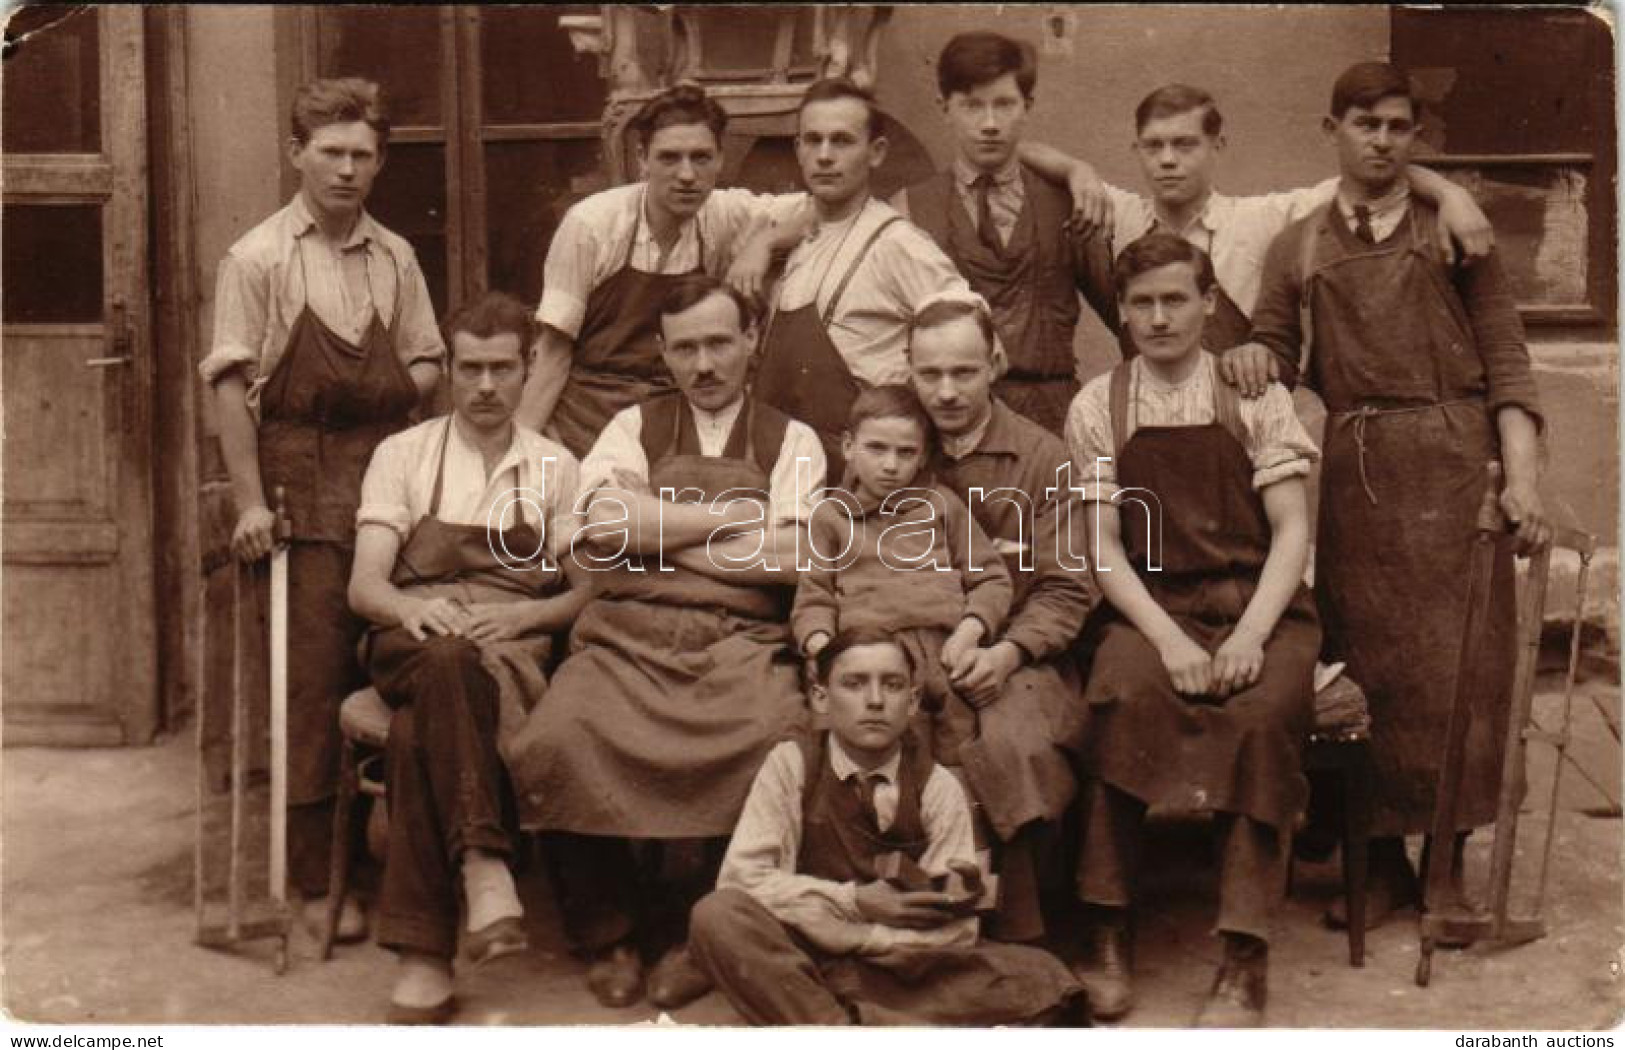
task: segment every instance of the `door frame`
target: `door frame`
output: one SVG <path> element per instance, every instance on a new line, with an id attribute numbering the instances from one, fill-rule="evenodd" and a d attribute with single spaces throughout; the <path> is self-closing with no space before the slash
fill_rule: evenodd
<path id="1" fill-rule="evenodd" d="M 72 705 L 7 697 L 4 706 L 4 731 L 7 744 L 108 745 L 149 742 L 160 723 L 156 644 L 152 480 L 154 370 L 148 261 L 149 246 L 145 39 L 142 8 L 107 5 L 89 9 L 100 21 L 99 41 L 101 122 L 98 154 L 15 154 L 4 157 L 4 194 L 7 202 L 96 203 L 103 205 L 103 328 L 112 344 L 121 321 L 114 302 L 121 302 L 127 347 L 110 348 L 108 354 L 129 353 L 130 364 L 112 368 L 107 377 L 107 398 L 118 403 L 108 416 L 118 420 L 121 434 L 109 440 L 116 463 L 115 491 L 108 495 L 113 549 L 84 555 L 114 565 L 124 623 L 108 624 L 118 635 L 109 651 L 117 666 L 107 669 L 107 702 Z M 5 558 L 8 563 L 55 564 L 66 551 L 60 541 L 103 531 L 95 524 L 59 529 L 48 523 L 13 522 L 6 525 Z"/>

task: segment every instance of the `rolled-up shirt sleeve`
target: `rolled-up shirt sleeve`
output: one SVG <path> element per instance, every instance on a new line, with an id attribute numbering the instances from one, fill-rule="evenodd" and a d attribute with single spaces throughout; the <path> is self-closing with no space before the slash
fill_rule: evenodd
<path id="1" fill-rule="evenodd" d="M 397 355 L 406 367 L 425 362 L 441 365 L 445 357 L 445 347 L 434 313 L 432 302 L 423 273 L 414 253 L 410 253 L 403 268 L 399 293 L 401 297 L 396 342 Z"/>
<path id="2" fill-rule="evenodd" d="M 544 509 L 547 516 L 547 535 L 548 551 L 557 559 L 562 559 L 570 550 L 575 537 L 586 520 L 577 505 L 581 479 L 581 465 L 568 450 L 559 447 L 550 450 L 545 476 Z"/>
<path id="3" fill-rule="evenodd" d="M 1319 453 L 1297 416 L 1291 396 L 1280 383 L 1271 383 L 1262 397 L 1254 400 L 1240 400 L 1240 410 L 1247 437 L 1247 450 L 1253 469 L 1252 485 L 1256 491 L 1287 478 L 1307 476 Z"/>
<path id="4" fill-rule="evenodd" d="M 395 531 L 405 543 L 413 525 L 409 501 L 409 475 L 413 465 L 403 434 L 386 438 L 376 449 L 363 479 L 361 497 L 356 520 L 358 528 L 370 524 L 387 526 Z"/>
<path id="5" fill-rule="evenodd" d="M 268 319 L 268 281 L 260 264 L 234 251 L 224 256 L 218 267 L 213 317 L 214 329 L 211 349 L 198 366 L 201 378 L 211 385 L 231 371 L 242 368 L 246 380 L 257 378 Z"/>
<path id="6" fill-rule="evenodd" d="M 574 339 L 578 336 L 585 316 L 587 299 L 591 293 L 597 268 L 598 244 L 593 226 L 583 218 L 577 206 L 566 213 L 555 233 L 547 253 L 543 278 L 544 289 L 536 316 L 538 321 Z"/>
<path id="7" fill-rule="evenodd" d="M 1082 502 L 1111 502 L 1117 490 L 1109 405 L 1109 377 L 1103 376 L 1087 385 L 1070 407 L 1065 426 L 1065 439 L 1073 464 L 1073 481 Z"/>

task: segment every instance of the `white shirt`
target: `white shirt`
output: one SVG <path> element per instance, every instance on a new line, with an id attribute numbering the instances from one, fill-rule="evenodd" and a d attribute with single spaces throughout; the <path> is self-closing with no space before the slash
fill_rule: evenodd
<path id="1" fill-rule="evenodd" d="M 802 832 L 802 799 L 807 765 L 798 744 L 786 740 L 769 753 L 752 786 L 720 870 L 717 887 L 742 889 L 785 925 L 794 928 L 820 948 L 831 953 L 871 955 L 907 948 L 973 946 L 979 927 L 975 917 L 965 917 L 932 929 L 903 929 L 869 922 L 857 908 L 855 882 L 835 882 L 796 872 Z M 921 792 L 921 819 L 929 843 L 918 865 L 930 876 L 946 874 L 952 861 L 975 864 L 975 848 L 969 808 L 957 778 L 936 764 Z M 837 748 L 829 748 L 831 768 L 840 773 Z"/>
<path id="2" fill-rule="evenodd" d="M 442 439 L 446 442 L 438 520 L 455 525 L 488 525 L 501 530 L 523 520 L 539 528 L 551 554 L 562 557 L 583 520 L 574 510 L 579 486 L 579 464 L 568 450 L 530 429 L 515 424 L 512 443 L 489 475 L 480 452 L 465 440 L 450 416 L 441 416 L 395 434 L 379 443 L 364 477 L 356 525 L 380 524 L 394 529 L 405 543 L 415 525 L 430 513 Z"/>
<path id="3" fill-rule="evenodd" d="M 1297 416 L 1290 393 L 1280 383 L 1271 383 L 1261 398 L 1239 400 L 1244 446 L 1253 467 L 1252 484 L 1255 491 L 1289 477 L 1307 475 L 1319 453 Z M 1109 502 L 1118 490 L 1110 408 L 1110 371 L 1092 380 L 1081 390 L 1070 407 L 1064 433 L 1077 479 L 1081 479 L 1085 501 Z M 1136 382 L 1131 381 L 1126 436 L 1130 437 L 1139 426 L 1199 426 L 1214 422 L 1214 358 L 1204 353 L 1202 361 L 1184 381 L 1171 385 L 1151 373 L 1140 356 L 1131 360 Z"/>
<path id="4" fill-rule="evenodd" d="M 1336 195 L 1337 208 L 1351 232 L 1357 231 L 1358 221 L 1354 210 L 1357 203 L 1363 204 L 1371 210 L 1368 219 L 1375 242 L 1381 242 L 1391 235 L 1407 213 L 1410 200 L 1410 187 L 1402 178 L 1388 194 L 1376 201 L 1356 201 L 1340 188 Z"/>
<path id="5" fill-rule="evenodd" d="M 630 260 L 633 268 L 645 273 L 682 274 L 700 267 L 702 254 L 706 272 L 716 276 L 726 271 L 752 221 L 760 215 L 788 215 L 805 201 L 803 193 L 774 197 L 736 188 L 713 190 L 694 217 L 681 224 L 676 244 L 663 256 L 644 213 L 646 184 L 641 182 L 608 189 L 583 199 L 567 211 L 550 244 L 544 269 L 544 289 L 536 316 L 539 321 L 570 337 L 578 337 L 590 293 Z"/>
<path id="6" fill-rule="evenodd" d="M 816 434 L 801 421 L 789 420 L 780 453 L 769 475 L 769 525 L 781 525 L 810 519 L 816 492 L 823 487 L 827 460 Z M 616 414 L 606 426 L 582 463 L 580 489 L 584 495 L 604 488 L 650 494 L 649 464 L 641 442 L 642 418 L 640 406 L 634 405 Z M 718 412 L 708 413 L 691 405 L 701 452 L 705 456 L 721 456 L 735 421 L 746 403 L 742 398 Z"/>
<path id="7" fill-rule="evenodd" d="M 866 384 L 907 383 L 911 376 L 906 357 L 907 325 L 925 300 L 946 290 L 972 295 L 969 285 L 929 235 L 907 221 L 894 222 L 863 254 L 867 240 L 880 225 L 899 214 L 888 205 L 871 199 L 854 215 L 835 223 L 821 223 L 788 257 L 776 296 L 777 310 L 787 312 L 813 303 L 821 316 L 856 259 L 863 259 L 841 296 L 827 333 L 852 375 Z"/>
<path id="8" fill-rule="evenodd" d="M 1332 178 L 1310 187 L 1246 197 L 1231 197 L 1212 191 L 1202 210 L 1184 230 L 1171 230 L 1210 255 L 1219 285 L 1242 311 L 1250 317 L 1259 295 L 1264 260 L 1271 242 L 1288 226 L 1333 199 L 1339 180 Z M 1152 200 L 1107 184 L 1105 189 L 1112 206 L 1112 239 L 1114 255 L 1121 253 L 1128 244 L 1156 228 L 1168 229 L 1158 220 Z"/>

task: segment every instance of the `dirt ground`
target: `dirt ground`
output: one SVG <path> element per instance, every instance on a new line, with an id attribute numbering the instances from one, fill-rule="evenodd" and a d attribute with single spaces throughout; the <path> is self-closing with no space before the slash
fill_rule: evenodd
<path id="1" fill-rule="evenodd" d="M 194 759 L 191 735 L 184 733 L 147 748 L 95 751 L 16 749 L 3 754 L 3 928 L 4 1004 L 13 1020 L 67 1023 L 367 1023 L 379 1020 L 393 975 L 393 957 L 370 944 L 341 949 L 330 963 L 318 962 L 310 937 L 296 936 L 289 973 L 273 975 L 268 941 L 226 952 L 193 946 Z M 1549 935 L 1534 943 L 1511 949 L 1485 946 L 1437 955 L 1431 988 L 1419 988 L 1411 981 L 1418 950 L 1414 920 L 1396 921 L 1370 934 L 1367 966 L 1350 968 L 1343 935 L 1323 929 L 1317 917 L 1338 888 L 1336 865 L 1300 865 L 1272 955 L 1269 1024 L 1284 1027 L 1495 1029 L 1598 1029 L 1619 1023 L 1622 998 L 1622 821 L 1596 813 L 1610 802 L 1571 768 L 1565 772 L 1545 912 Z M 1189 1024 L 1207 989 L 1221 950 L 1209 931 L 1213 887 L 1209 865 L 1155 862 L 1202 849 L 1201 827 L 1168 823 L 1154 831 L 1138 944 L 1136 1008 L 1129 1026 L 1174 1027 Z M 585 991 L 581 965 L 563 951 L 546 884 L 534 870 L 522 879 L 535 949 L 459 982 L 462 1025 L 624 1024 L 651 1019 L 650 1007 L 605 1011 Z M 1618 717 L 1619 691 L 1611 680 L 1593 679 L 1576 699 L 1573 758 L 1617 799 L 1621 777 L 1618 746 L 1606 732 L 1588 696 L 1595 693 Z M 1551 778 L 1551 750 L 1536 746 L 1531 755 L 1531 790 L 1525 805 L 1515 902 L 1532 894 Z M 740 1020 L 717 994 L 677 1013 L 677 1021 L 736 1025 Z M 1478 880 L 1486 869 L 1490 835 L 1480 834 L 1470 845 L 1469 874 Z M 1556 724 L 1558 697 L 1543 691 L 1536 700 L 1543 722 Z"/>

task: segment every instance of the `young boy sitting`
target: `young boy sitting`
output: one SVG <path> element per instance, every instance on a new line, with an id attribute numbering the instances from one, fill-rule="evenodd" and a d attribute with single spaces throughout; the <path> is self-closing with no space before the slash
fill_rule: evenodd
<path id="1" fill-rule="evenodd" d="M 976 713 L 953 687 L 953 679 L 969 671 L 981 641 L 997 637 L 1009 610 L 1014 589 L 1001 557 L 956 493 L 919 477 L 934 433 L 930 419 L 911 386 L 885 385 L 864 390 L 854 401 L 842 444 L 847 470 L 840 490 L 817 504 L 809 524 L 813 568 L 801 574 L 790 621 L 793 634 L 805 655 L 813 659 L 839 630 L 874 627 L 893 635 L 908 651 L 918 671 L 924 707 L 930 719 L 929 752 L 940 763 L 957 767 L 959 747 L 975 735 Z"/>
<path id="2" fill-rule="evenodd" d="M 829 725 L 828 731 L 783 742 L 770 752 L 751 789 L 713 892 L 692 909 L 689 946 L 692 956 L 744 1018 L 752 1024 L 1037 1024 L 1087 1019 L 1087 1002 L 1062 962 L 1038 948 L 978 942 L 978 923 L 970 911 L 980 890 L 967 803 L 956 779 L 931 759 L 908 728 L 921 700 L 913 656 L 896 638 L 876 628 L 844 629 L 819 650 L 810 705 Z"/>
<path id="3" fill-rule="evenodd" d="M 1311 598 L 1301 582 L 1309 548 L 1304 477 L 1317 453 L 1295 416 L 1291 398 L 1278 383 L 1252 402 L 1215 377 L 1214 358 L 1201 347 L 1204 318 L 1215 309 L 1214 274 L 1208 257 L 1181 237 L 1153 232 L 1126 247 L 1115 269 L 1120 309 L 1139 354 L 1084 388 L 1070 410 L 1067 434 L 1076 470 L 1087 482 L 1096 577 L 1109 606 L 1088 681 L 1082 841 L 1076 887 L 1092 918 L 1091 957 L 1080 972 L 1099 1018 L 1117 1018 L 1130 1009 L 1127 924 L 1140 823 L 1148 805 L 1211 811 L 1219 838 L 1220 878 L 1218 929 L 1224 936 L 1224 960 L 1198 1026 L 1257 1026 L 1264 1008 L 1269 930 L 1284 889 L 1288 838 L 1308 796 L 1298 753 L 1312 721 L 1312 677 L 1321 635 Z"/>

